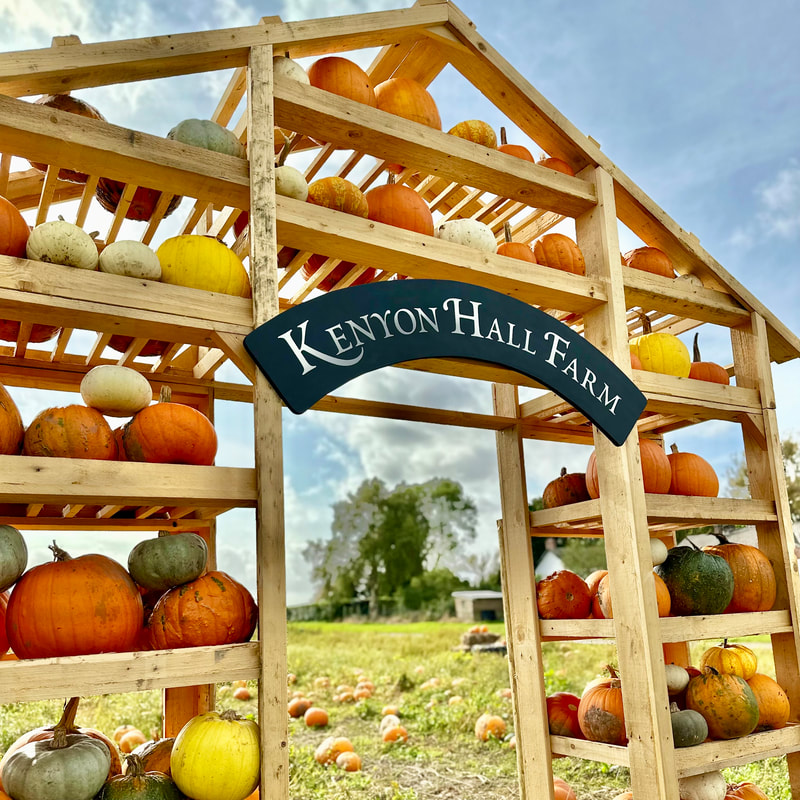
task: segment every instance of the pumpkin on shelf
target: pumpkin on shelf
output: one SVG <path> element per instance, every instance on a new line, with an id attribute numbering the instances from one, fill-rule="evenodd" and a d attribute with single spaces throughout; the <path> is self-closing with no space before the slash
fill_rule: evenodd
<path id="1" fill-rule="evenodd" d="M 434 224 L 431 210 L 420 194 L 408 186 L 395 183 L 392 175 L 386 184 L 372 188 L 364 194 L 368 207 L 368 219 L 422 234 L 432 236 L 434 232 Z"/>
<path id="2" fill-rule="evenodd" d="M 145 280 L 159 281 L 161 277 L 161 265 L 157 255 L 151 248 L 141 242 L 133 240 L 118 240 L 105 246 L 99 256 L 98 265 L 100 272 Z"/>
<path id="3" fill-rule="evenodd" d="M 70 113 L 89 119 L 105 121 L 105 117 L 101 114 L 99 110 L 89 103 L 69 94 L 56 94 L 43 96 L 32 102 L 36 105 L 43 106 Z M 58 175 L 59 180 L 82 184 L 86 183 L 88 179 L 88 174 L 67 168 L 60 168 Z M 31 161 L 31 167 L 40 172 L 47 173 L 48 165 L 43 163 Z"/>
<path id="4" fill-rule="evenodd" d="M 132 753 L 127 756 L 125 761 L 126 767 L 124 774 L 113 777 L 106 782 L 96 796 L 94 800 L 183 800 L 184 796 L 169 776 L 159 771 L 147 770 L 141 758 Z"/>
<path id="5" fill-rule="evenodd" d="M 670 706 L 670 714 L 673 739 L 675 747 L 685 747 L 694 746 L 705 741 L 708 736 L 708 726 L 704 717 L 697 711 L 690 709 L 681 710 L 674 701 Z"/>
<path id="6" fill-rule="evenodd" d="M 531 263 L 537 263 L 535 255 L 529 245 L 521 242 L 514 242 L 512 239 L 511 227 L 509 223 L 505 223 L 503 227 L 504 233 L 504 240 L 497 248 L 497 254 L 502 255 Z"/>
<path id="7" fill-rule="evenodd" d="M 182 196 L 168 194 L 162 201 L 162 191 L 146 187 L 139 186 L 135 190 L 125 215 L 126 220 L 149 222 L 153 217 L 158 207 L 160 211 L 160 218 L 164 219 L 170 216 L 179 206 Z M 95 191 L 95 196 L 102 208 L 111 213 L 115 214 L 127 184 L 109 178 L 101 177 L 98 182 Z"/>
<path id="8" fill-rule="evenodd" d="M 614 668 L 609 665 L 606 668 L 611 677 L 596 682 L 585 690 L 581 698 L 578 711 L 578 716 L 581 729 L 588 740 L 620 745 L 627 745 L 627 738 L 622 699 L 621 682 Z"/>
<path id="9" fill-rule="evenodd" d="M 38 323 L 33 323 L 27 338 L 28 343 L 40 343 L 51 340 L 60 332 L 61 327 L 46 325 Z M 0 340 L 7 341 L 16 342 L 20 336 L 21 326 L 21 322 L 14 320 L 0 320 Z"/>
<path id="10" fill-rule="evenodd" d="M 490 149 L 497 149 L 497 137 L 492 127 L 487 123 L 481 120 L 476 119 L 463 121 L 458 123 L 449 130 L 448 134 L 458 137 Z"/>
<path id="11" fill-rule="evenodd" d="M 26 245 L 31 230 L 18 208 L 4 196 L 0 196 L 0 255 L 21 258 L 26 258 Z"/>
<path id="12" fill-rule="evenodd" d="M 600 581 L 608 574 L 608 569 L 600 569 L 589 574 L 585 580 L 589 589 L 591 598 L 591 618 L 603 619 L 604 616 L 597 597 L 597 593 Z"/>
<path id="13" fill-rule="evenodd" d="M 13 399 L 5 387 L 0 383 L 0 455 L 18 455 L 22 450 L 25 431 L 20 412 Z"/>
<path id="14" fill-rule="evenodd" d="M 610 619 L 613 618 L 613 608 L 610 590 L 610 577 L 607 573 L 600 581 L 597 588 L 596 599 L 604 618 Z M 670 615 L 671 600 L 668 588 L 662 579 L 656 574 L 652 572 L 654 580 L 657 608 L 659 617 L 666 617 Z"/>
<path id="15" fill-rule="evenodd" d="M 131 753 L 136 756 L 146 772 L 159 772 L 170 776 L 170 757 L 175 740 L 173 736 L 148 741 L 138 746 Z M 128 759 L 124 759 L 122 766 L 122 774 L 128 774 Z"/>
<path id="16" fill-rule="evenodd" d="M 137 352 L 137 357 L 159 357 L 163 355 L 172 347 L 172 343 L 166 341 L 156 340 L 148 340 Z M 111 336 L 107 344 L 109 348 L 120 353 L 126 353 L 134 341 L 133 337 L 116 334 Z"/>
<path id="17" fill-rule="evenodd" d="M 659 443 L 651 439 L 639 438 L 640 460 L 645 493 L 664 494 L 668 492 L 671 480 L 671 471 L 669 459 Z M 595 450 L 590 455 L 586 470 L 586 480 L 587 490 L 591 498 L 595 499 L 600 496 L 598 471 Z"/>
<path id="18" fill-rule="evenodd" d="M 657 248 L 645 246 L 631 250 L 623 256 L 624 262 L 626 266 L 653 274 L 674 279 L 675 274 L 671 260 L 667 254 Z"/>
<path id="19" fill-rule="evenodd" d="M 591 498 L 587 489 L 585 473 L 568 473 L 566 467 L 562 467 L 559 476 L 547 484 L 542 494 L 542 503 L 544 508 L 552 508 L 590 500 Z"/>
<path id="20" fill-rule="evenodd" d="M 310 85 L 317 88 L 352 100 L 372 107 L 376 107 L 376 95 L 370 79 L 366 72 L 351 60 L 338 56 L 326 56 L 312 63 L 308 69 L 307 74 Z"/>
<path id="21" fill-rule="evenodd" d="M 702 360 L 699 347 L 699 334 L 695 333 L 693 341 L 693 358 L 690 368 L 689 378 L 706 381 L 723 385 L 730 385 L 730 377 L 727 370 L 719 364 L 712 362 L 707 362 Z"/>
<path id="22" fill-rule="evenodd" d="M 707 772 L 678 779 L 679 797 L 683 800 L 725 800 L 727 783 L 721 772 L 717 770 Z"/>
<path id="23" fill-rule="evenodd" d="M 536 583 L 536 599 L 539 616 L 543 619 L 583 619 L 588 617 L 591 609 L 591 596 L 586 582 L 577 574 L 569 570 L 560 570 L 553 573 Z"/>
<path id="24" fill-rule="evenodd" d="M 147 740 L 146 736 L 138 728 L 133 728 L 122 735 L 118 742 L 119 749 L 124 754 L 130 754 L 135 749 L 145 743 Z"/>
<path id="25" fill-rule="evenodd" d="M 165 283 L 241 297 L 250 297 L 251 291 L 249 277 L 239 257 L 223 243 L 212 237 L 193 234 L 184 234 L 166 239 L 158 248 L 156 252 L 161 264 L 162 272 L 161 281 Z"/>
<path id="26" fill-rule="evenodd" d="M 746 679 L 749 686 L 755 695 L 759 711 L 759 716 L 757 730 L 779 729 L 786 726 L 791 712 L 789 700 L 783 688 L 772 677 L 756 672 L 751 677 Z"/>
<path id="27" fill-rule="evenodd" d="M 281 55 L 273 56 L 273 69 L 274 75 L 294 80 L 302 84 L 309 85 L 310 80 L 306 71 L 299 63 L 291 59 L 289 51 Z"/>
<path id="28" fill-rule="evenodd" d="M 638 313 L 642 323 L 642 334 L 629 340 L 630 351 L 638 357 L 643 370 L 681 377 L 689 377 L 691 365 L 691 358 L 685 344 L 675 335 L 662 332 L 653 332 L 649 317 L 644 313 Z"/>
<path id="29" fill-rule="evenodd" d="M 682 694 L 685 690 L 691 677 L 687 669 L 677 664 L 671 663 L 665 664 L 665 677 L 668 695 L 672 697 Z"/>
<path id="30" fill-rule="evenodd" d="M 99 256 L 97 246 L 92 236 L 76 225 L 61 218 L 41 223 L 31 231 L 26 244 L 27 259 L 93 271 L 97 268 Z"/>
<path id="31" fill-rule="evenodd" d="M 159 402 L 148 406 L 136 414 L 123 428 L 122 438 L 126 460 L 140 462 L 197 465 L 212 465 L 218 448 L 217 436 L 213 425 L 207 417 L 199 411 L 187 405 L 171 402 L 171 391 L 169 386 L 162 386 Z"/>
<path id="32" fill-rule="evenodd" d="M 566 692 L 557 692 L 546 697 L 546 704 L 549 730 L 551 735 L 564 736 L 581 739 L 585 738 L 578 719 L 578 709 L 581 699 L 576 695 Z"/>
<path id="33" fill-rule="evenodd" d="M 186 532 L 171 534 L 167 531 L 162 531 L 157 538 L 144 540 L 133 547 L 128 557 L 128 571 L 136 584 L 149 591 L 165 591 L 173 587 L 188 583 L 199 577 L 207 566 L 208 548 L 204 539 L 196 533 Z"/>
<path id="34" fill-rule="evenodd" d="M 550 233 L 542 236 L 534 243 L 533 252 L 538 264 L 574 274 L 585 275 L 585 261 L 582 252 L 576 243 L 566 235 L 558 233 Z"/>
<path id="35" fill-rule="evenodd" d="M 497 244 L 495 236 L 489 225 L 470 218 L 452 219 L 439 224 L 435 233 L 436 237 L 444 241 L 451 242 L 483 252 L 497 253 Z"/>
<path id="36" fill-rule="evenodd" d="M 721 673 L 712 667 L 706 667 L 701 673 L 690 680 L 686 693 L 686 707 L 702 714 L 708 724 L 709 734 L 714 739 L 732 739 L 748 735 L 757 728 L 759 717 L 759 707 L 754 693 L 746 681 L 738 675 Z"/>
<path id="37" fill-rule="evenodd" d="M 655 572 L 664 580 L 670 592 L 673 616 L 682 616 L 720 614 L 726 609 L 733 595 L 734 585 L 733 573 L 724 559 L 720 557 L 689 546 L 682 545 L 669 549 L 667 559 L 655 567 Z"/>
<path id="38" fill-rule="evenodd" d="M 714 534 L 720 543 L 703 547 L 704 552 L 721 557 L 725 560 L 733 573 L 734 583 L 733 596 L 725 612 L 730 613 L 767 611 L 772 609 L 776 599 L 777 587 L 774 570 L 768 557 L 755 546 L 730 542 L 722 534 Z"/>
<path id="39" fill-rule="evenodd" d="M 213 120 L 191 118 L 180 122 L 168 132 L 166 138 L 186 144 L 215 152 L 240 158 L 246 157 L 246 148 L 234 133 Z"/>
<path id="40" fill-rule="evenodd" d="M 0 524 L 0 593 L 4 592 L 14 584 L 22 575 L 27 567 L 28 559 L 28 551 L 24 538 L 18 529 L 13 526 L 5 524 Z"/>
<path id="41" fill-rule="evenodd" d="M 258 784 L 260 775 L 260 738 L 258 725 L 255 721 L 243 718 L 232 710 L 219 713 L 213 711 L 195 716 L 186 723 L 176 737 L 171 757 L 172 779 L 182 792 L 195 800 L 240 800 L 252 793 Z"/>
<path id="42" fill-rule="evenodd" d="M 729 644 L 727 639 L 724 639 L 721 645 L 713 646 L 707 649 L 702 653 L 699 664 L 701 671 L 707 667 L 713 667 L 718 673 L 737 675 L 748 681 L 757 672 L 757 656 L 752 650 L 744 645 L 735 643 Z"/>
<path id="43" fill-rule="evenodd" d="M 37 415 L 25 431 L 23 443 L 23 454 L 29 456 L 90 459 L 95 460 L 116 460 L 118 453 L 117 446 L 112 429 L 100 411 L 83 405 L 74 404 L 68 406 L 45 409 Z"/>
<path id="44" fill-rule="evenodd" d="M 767 794 L 759 787 L 751 782 L 745 781 L 728 785 L 724 800 L 770 800 Z"/>
<path id="45" fill-rule="evenodd" d="M 562 159 L 555 157 L 543 156 L 535 162 L 539 165 L 570 176 L 574 176 L 575 172 L 570 164 Z"/>
<path id="46" fill-rule="evenodd" d="M 506 127 L 500 127 L 500 144 L 497 149 L 502 152 L 530 162 L 534 162 L 534 157 L 527 148 L 521 145 L 514 145 L 507 142 Z"/>
<path id="47" fill-rule="evenodd" d="M 89 554 L 73 558 L 54 543 L 48 547 L 53 553 L 55 561 L 30 568 L 17 582 L 8 604 L 6 625 L 10 646 L 19 658 L 42 658 L 112 652 L 127 652 L 131 650 L 142 627 L 143 609 L 141 596 L 126 570 L 117 562 L 103 555 Z"/>
<path id="48" fill-rule="evenodd" d="M 697 454 L 680 452 L 674 443 L 667 457 L 670 463 L 671 475 L 671 480 L 669 488 L 669 494 L 690 496 L 717 497 L 719 489 L 719 481 L 714 469 L 707 461 Z"/>
<path id="49" fill-rule="evenodd" d="M 229 575 L 220 571 L 210 571 L 193 581 L 173 588 L 163 594 L 154 607 L 149 623 L 150 645 L 153 650 L 230 644 L 249 641 L 256 627 L 258 611 L 255 601 L 249 591 Z"/>
<path id="50" fill-rule="evenodd" d="M 4 656 L 9 651 L 9 644 L 6 632 L 6 614 L 7 606 L 10 595 L 8 591 L 0 592 L 0 657 Z"/>
<path id="51" fill-rule="evenodd" d="M 86 405 L 97 410 L 105 416 L 122 417 L 129 417 L 144 409 L 152 401 L 152 390 L 149 382 L 142 373 L 128 367 L 112 364 L 103 364 L 92 368 L 81 380 L 79 390 Z"/>

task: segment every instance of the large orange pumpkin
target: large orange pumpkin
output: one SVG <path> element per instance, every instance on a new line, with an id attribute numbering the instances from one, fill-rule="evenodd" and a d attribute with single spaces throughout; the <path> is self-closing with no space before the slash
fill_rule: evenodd
<path id="1" fill-rule="evenodd" d="M 750 545 L 730 542 L 723 536 L 716 534 L 720 544 L 704 546 L 703 551 L 723 558 L 731 569 L 734 580 L 734 591 L 732 600 L 725 610 L 726 613 L 766 611 L 773 608 L 777 590 L 775 574 L 772 564 L 766 555 L 756 547 Z"/>
<path id="2" fill-rule="evenodd" d="M 539 238 L 534 245 L 533 252 L 538 264 L 575 274 L 585 275 L 585 261 L 581 250 L 573 240 L 563 234 L 555 233 L 549 233 Z"/>
<path id="3" fill-rule="evenodd" d="M 387 112 L 441 131 L 441 119 L 434 99 L 422 84 L 412 79 L 399 77 L 389 79 L 377 85 L 375 89 L 377 108 Z"/>
<path id="4" fill-rule="evenodd" d="M 14 455 L 19 454 L 23 446 L 24 428 L 19 410 L 8 392 L 2 384 L 0 384 L 0 455 Z"/>
<path id="5" fill-rule="evenodd" d="M 559 570 L 536 583 L 537 610 L 541 619 L 582 619 L 588 617 L 591 609 L 591 597 L 587 584 L 580 576 L 570 570 Z"/>
<path id="6" fill-rule="evenodd" d="M 607 573 L 598 583 L 596 595 L 597 602 L 604 618 L 608 619 L 613 618 L 613 608 L 610 590 L 610 577 Z M 664 617 L 669 616 L 671 605 L 671 598 L 666 584 L 660 576 L 653 572 L 658 612 L 659 617 Z"/>
<path id="7" fill-rule="evenodd" d="M 756 697 L 759 711 L 758 730 L 784 728 L 790 718 L 790 703 L 784 690 L 774 679 L 761 673 L 755 673 L 746 681 Z"/>
<path id="8" fill-rule="evenodd" d="M 680 452 L 674 443 L 667 457 L 670 463 L 671 479 L 668 493 L 677 495 L 715 497 L 719 494 L 719 480 L 712 466 L 704 459 L 697 454 Z"/>
<path id="9" fill-rule="evenodd" d="M 578 710 L 578 717 L 581 729 L 587 739 L 612 744 L 625 745 L 627 740 L 622 699 L 621 683 L 614 669 L 608 666 L 611 677 L 597 682 L 585 690 L 581 698 Z"/>
<path id="10" fill-rule="evenodd" d="M 191 582 L 171 589 L 159 599 L 151 615 L 149 624 L 151 649 L 164 649 L 227 644 L 249 641 L 255 629 L 258 613 L 256 604 L 248 590 L 226 573 L 219 571 L 211 571 Z"/>
<path id="11" fill-rule="evenodd" d="M 567 162 L 556 157 L 545 157 L 540 159 L 536 162 L 539 166 L 543 166 L 566 175 L 572 176 L 576 175 L 571 165 Z"/>
<path id="12" fill-rule="evenodd" d="M 22 258 L 26 258 L 26 245 L 30 231 L 28 224 L 18 209 L 6 197 L 0 196 L 0 255 Z"/>
<path id="13" fill-rule="evenodd" d="M 713 667 L 706 667 L 701 674 L 691 678 L 686 691 L 686 707 L 701 713 L 707 722 L 710 736 L 716 739 L 731 739 L 747 735 L 757 728 L 759 717 L 759 708 L 754 692 L 743 678 L 736 675 L 719 673 Z"/>
<path id="14" fill-rule="evenodd" d="M 91 554 L 73 558 L 54 543 L 51 547 L 55 561 L 30 568 L 15 585 L 9 601 L 6 616 L 6 627 L 10 646 L 19 658 L 42 658 L 110 652 L 131 651 L 142 627 L 143 609 L 141 596 L 126 570 L 117 562 L 103 555 Z"/>
<path id="15" fill-rule="evenodd" d="M 534 162 L 535 160 L 533 156 L 527 148 L 521 145 L 514 145 L 507 142 L 506 130 L 505 127 L 500 127 L 500 134 L 501 144 L 497 147 L 498 151 L 517 157 L 530 162 Z"/>
<path id="16" fill-rule="evenodd" d="M 123 428 L 122 438 L 126 459 L 137 462 L 207 465 L 213 464 L 217 449 L 217 438 L 214 427 L 208 418 L 198 410 L 186 405 L 169 402 L 169 387 L 163 388 L 160 402 L 149 406 L 136 414 Z"/>
<path id="17" fill-rule="evenodd" d="M 651 247 L 641 247 L 630 251 L 624 255 L 624 261 L 627 266 L 654 274 L 672 278 L 676 277 L 674 271 L 671 260 L 665 253 L 657 248 Z"/>
<path id="18" fill-rule="evenodd" d="M 125 215 L 126 219 L 136 221 L 150 221 L 161 198 L 162 192 L 155 189 L 139 186 L 135 190 L 131 201 Z M 101 177 L 95 190 L 95 195 L 102 208 L 111 213 L 115 213 L 127 184 L 112 179 Z M 172 195 L 163 214 L 162 218 L 168 217 L 178 206 L 183 198 L 177 195 Z"/>
<path id="19" fill-rule="evenodd" d="M 432 213 L 422 197 L 409 186 L 389 182 L 387 184 L 370 189 L 365 196 L 368 206 L 368 219 L 423 234 L 433 236 L 434 228 Z"/>
<path id="20" fill-rule="evenodd" d="M 308 75 L 311 86 L 315 87 L 346 98 L 374 107 L 376 106 L 376 95 L 368 75 L 363 69 L 353 62 L 340 56 L 327 56 L 316 61 L 308 68 Z"/>
<path id="21" fill-rule="evenodd" d="M 39 343 L 48 341 L 55 337 L 61 329 L 55 326 L 46 325 L 35 322 L 32 326 L 27 340 L 31 343 Z M 14 320 L 0 320 L 0 340 L 16 342 L 19 337 L 21 322 Z"/>
<path id="22" fill-rule="evenodd" d="M 118 453 L 117 446 L 112 429 L 101 413 L 95 409 L 82 405 L 74 404 L 69 406 L 46 409 L 36 416 L 25 432 L 23 443 L 23 455 L 67 458 L 78 458 L 100 460 L 116 460 Z"/>
<path id="23" fill-rule="evenodd" d="M 576 695 L 566 692 L 557 692 L 546 697 L 546 704 L 549 730 L 552 735 L 565 736 L 581 739 L 585 738 L 580 726 L 578 718 L 578 709 L 581 699 Z"/>
<path id="24" fill-rule="evenodd" d="M 770 800 L 767 794 L 758 786 L 750 782 L 746 781 L 728 785 L 724 800 Z"/>
<path id="25" fill-rule="evenodd" d="M 520 242 L 515 242 L 512 240 L 511 229 L 509 223 L 504 223 L 504 241 L 497 247 L 497 254 L 502 255 L 531 263 L 537 263 L 536 258 L 531 247 L 527 244 Z"/>
<path id="26" fill-rule="evenodd" d="M 645 493 L 665 494 L 669 491 L 671 479 L 671 472 L 670 461 L 660 444 L 653 440 L 641 438 L 639 442 L 640 459 Z M 599 486 L 597 470 L 596 455 L 593 451 L 587 464 L 586 477 L 587 490 L 591 498 L 599 498 Z"/>

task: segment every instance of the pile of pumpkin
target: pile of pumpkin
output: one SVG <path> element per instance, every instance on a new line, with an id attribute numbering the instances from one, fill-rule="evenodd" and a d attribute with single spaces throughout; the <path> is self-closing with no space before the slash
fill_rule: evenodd
<path id="1" fill-rule="evenodd" d="M 73 558 L 54 543 L 50 547 L 55 561 L 27 569 L 28 551 L 21 533 L 10 525 L 1 525 L 0 536 L 0 656 L 10 648 L 18 658 L 25 659 L 218 645 L 249 641 L 257 624 L 257 605 L 247 589 L 221 570 L 206 571 L 208 548 L 201 535 L 189 532 L 163 535 L 140 542 L 130 551 L 127 570 L 115 560 L 96 553 Z"/>
<path id="2" fill-rule="evenodd" d="M 121 745 L 130 726 L 123 726 L 114 732 L 114 741 L 98 730 L 75 726 L 79 697 L 66 701 L 63 715 L 55 725 L 29 731 L 12 743 L 0 762 L 0 800 L 128 800 L 132 798 L 167 800 L 217 800 L 222 796 L 235 800 L 253 800 L 258 797 L 257 787 L 260 776 L 260 736 L 258 724 L 231 711 L 203 713 L 189 720 L 175 737 L 144 742 L 130 753 Z"/>
<path id="3" fill-rule="evenodd" d="M 778 729 L 786 726 L 790 713 L 789 699 L 781 686 L 771 677 L 757 672 L 757 657 L 749 647 L 724 640 L 720 645 L 711 647 L 702 654 L 699 667 L 665 664 L 665 680 L 670 703 L 672 732 L 675 747 L 695 746 L 708 740 L 728 740 L 745 736 L 755 731 Z M 558 692 L 546 698 L 550 734 L 625 746 L 627 741 L 620 677 L 612 666 L 607 666 L 610 677 L 595 679 L 588 684 L 580 697 L 567 692 Z"/>
<path id="4" fill-rule="evenodd" d="M 759 786 L 748 781 L 729 784 L 719 770 L 708 772 L 679 779 L 679 792 L 681 800 L 771 800 Z M 633 792 L 627 791 L 616 796 L 612 800 L 634 800 Z"/>

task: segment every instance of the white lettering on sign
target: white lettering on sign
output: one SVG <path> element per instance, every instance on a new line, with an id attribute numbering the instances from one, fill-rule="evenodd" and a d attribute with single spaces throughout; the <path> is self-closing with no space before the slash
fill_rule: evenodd
<path id="1" fill-rule="evenodd" d="M 479 338 L 484 338 L 480 331 L 479 308 L 482 304 L 477 301 L 470 301 L 474 311 L 472 315 L 461 313 L 461 298 L 448 298 L 443 303 L 443 307 L 446 312 L 450 306 L 453 309 L 455 326 L 453 333 L 459 335 L 466 335 L 461 328 L 462 319 L 473 323 L 473 331 L 471 336 Z"/>
<path id="2" fill-rule="evenodd" d="M 357 364 L 362 358 L 364 354 L 363 347 L 360 353 L 352 358 L 338 358 L 311 347 L 305 342 L 308 320 L 304 320 L 298 327 L 301 339 L 299 346 L 292 337 L 292 332 L 288 331 L 278 336 L 286 342 L 303 368 L 302 374 L 305 375 L 316 367 L 305 358 L 306 354 L 315 357 L 324 362 L 339 366 L 351 366 Z"/>

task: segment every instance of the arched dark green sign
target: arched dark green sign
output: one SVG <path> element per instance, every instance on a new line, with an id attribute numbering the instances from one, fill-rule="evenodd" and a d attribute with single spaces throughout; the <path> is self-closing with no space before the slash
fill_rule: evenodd
<path id="1" fill-rule="evenodd" d="M 338 387 L 360 375 L 385 366 L 416 359 L 454 357 L 477 360 L 507 367 L 535 379 L 572 404 L 618 446 L 624 442 L 646 405 L 646 399 L 629 378 L 600 351 L 566 325 L 526 303 L 488 289 L 464 283 L 440 280 L 398 280 L 362 285 L 332 292 L 291 308 L 251 332 L 243 341 L 247 350 L 289 408 L 299 415 Z"/>

